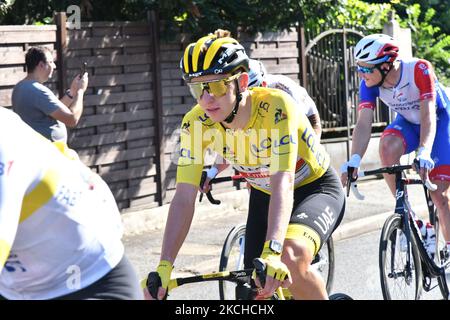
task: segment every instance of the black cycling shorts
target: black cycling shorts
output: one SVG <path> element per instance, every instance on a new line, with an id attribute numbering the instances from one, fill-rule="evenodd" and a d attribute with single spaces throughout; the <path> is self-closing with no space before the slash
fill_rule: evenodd
<path id="1" fill-rule="evenodd" d="M 89 286 L 67 295 L 56 298 L 56 300 L 143 300 L 143 293 L 136 273 L 133 267 L 125 255 L 124 255 L 120 262 L 113 269 L 100 279 Z"/>
<path id="2" fill-rule="evenodd" d="M 339 177 L 331 166 L 320 178 L 306 185 L 300 187 L 294 190 L 294 202 L 287 235 L 286 239 L 307 238 L 311 244 L 315 253 L 319 251 L 323 243 L 325 243 L 342 220 L 345 209 L 345 195 Z M 260 256 L 262 251 L 266 236 L 268 221 L 268 211 L 270 199 L 270 195 L 251 187 L 249 206 L 249 210 L 246 227 L 245 248 L 244 264 L 246 268 L 253 268 L 253 259 Z"/>

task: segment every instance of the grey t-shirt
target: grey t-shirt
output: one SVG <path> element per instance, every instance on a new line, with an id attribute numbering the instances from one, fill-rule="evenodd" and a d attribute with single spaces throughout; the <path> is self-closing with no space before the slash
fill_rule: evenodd
<path id="1" fill-rule="evenodd" d="M 25 122 L 38 132 L 51 141 L 62 141 L 67 142 L 67 130 L 65 124 L 51 117 L 50 114 L 61 108 L 62 103 L 49 88 L 34 80 L 22 80 L 14 87 L 12 95 L 12 101 L 13 111 L 17 113 L 22 119 Z"/>

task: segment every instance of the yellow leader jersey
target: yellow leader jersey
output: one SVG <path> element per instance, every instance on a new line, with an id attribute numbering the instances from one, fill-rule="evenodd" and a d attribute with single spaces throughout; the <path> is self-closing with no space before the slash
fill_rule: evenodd
<path id="1" fill-rule="evenodd" d="M 198 186 L 200 182 L 205 151 L 209 148 L 230 162 L 236 170 L 240 172 L 253 187 L 269 194 L 271 193 L 270 176 L 279 171 L 288 171 L 295 172 L 295 188 L 309 183 L 321 177 L 329 167 L 330 158 L 313 130 L 307 117 L 295 104 L 294 100 L 287 94 L 281 90 L 265 88 L 255 88 L 250 90 L 251 108 L 251 118 L 244 129 L 227 129 L 220 123 L 213 122 L 197 104 L 184 117 L 181 130 L 181 142 L 179 154 L 177 173 L 177 183 L 186 183 Z"/>

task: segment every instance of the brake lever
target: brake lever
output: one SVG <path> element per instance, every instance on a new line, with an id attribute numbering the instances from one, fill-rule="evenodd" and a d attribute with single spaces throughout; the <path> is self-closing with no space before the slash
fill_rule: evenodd
<path id="1" fill-rule="evenodd" d="M 426 188 L 430 191 L 436 191 L 438 187 L 437 186 L 437 185 L 432 183 L 429 179 L 428 174 L 425 181 L 423 181 L 423 182 Z M 419 173 L 420 167 L 420 163 L 418 159 L 417 158 L 413 160 L 413 164 L 414 170 L 418 173 Z"/>
<path id="2" fill-rule="evenodd" d="M 212 188 L 213 187 L 211 187 L 209 191 L 206 194 L 207 198 L 211 204 L 218 205 L 222 204 L 221 203 L 221 201 L 219 200 L 214 199 L 211 192 Z M 207 177 L 207 172 L 203 170 L 200 182 L 200 186 L 202 187 Z M 202 191 L 199 198 L 199 202 L 201 202 L 203 198 L 204 193 Z M 211 186 L 214 179 L 212 179 L 209 181 L 209 185 Z"/>
<path id="3" fill-rule="evenodd" d="M 256 258 L 254 259 L 253 260 L 253 264 L 255 268 L 256 275 L 260 283 L 262 288 L 264 288 L 265 284 L 266 276 L 266 265 L 262 259 L 260 258 Z"/>
<path id="4" fill-rule="evenodd" d="M 355 169 L 355 167 L 349 167 L 351 166 L 347 167 L 347 182 L 346 186 L 347 192 L 347 196 L 348 198 L 350 194 L 350 190 L 353 182 L 354 182 L 358 179 L 357 178 L 353 178 L 353 174 Z"/>

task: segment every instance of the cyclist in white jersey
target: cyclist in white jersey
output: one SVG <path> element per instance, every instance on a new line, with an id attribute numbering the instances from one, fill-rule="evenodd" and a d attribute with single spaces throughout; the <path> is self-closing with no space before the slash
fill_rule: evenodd
<path id="1" fill-rule="evenodd" d="M 4 299 L 141 299 L 142 295 L 136 274 L 124 254 L 124 247 L 121 240 L 122 228 L 120 214 L 112 194 L 104 181 L 78 160 L 72 160 L 64 155 L 50 142 L 22 121 L 18 115 L 4 108 L 0 108 L 0 296 Z"/>
<path id="2" fill-rule="evenodd" d="M 269 74 L 261 61 L 250 58 L 249 63 L 250 70 L 249 75 L 249 88 L 262 86 L 282 90 L 289 94 L 294 100 L 297 107 L 301 109 L 308 118 L 317 136 L 320 138 L 322 131 L 319 113 L 315 103 L 306 90 L 306 89 L 296 83 L 290 78 L 284 75 Z"/>
<path id="3" fill-rule="evenodd" d="M 430 62 L 423 59 L 398 59 L 399 48 L 392 37 L 382 34 L 373 34 L 365 37 L 359 41 L 355 48 L 355 59 L 357 63 L 358 73 L 361 78 L 360 91 L 359 116 L 353 133 L 352 154 L 351 159 L 341 167 L 341 183 L 346 184 L 348 167 L 359 167 L 361 159 L 366 151 L 370 138 L 372 120 L 377 98 L 381 99 L 386 105 L 397 113 L 397 117 L 384 131 L 380 140 L 380 157 L 383 166 L 389 166 L 400 163 L 400 157 L 417 149 L 417 158 L 420 163 L 419 174 L 423 180 L 429 175 L 430 180 L 437 184 L 438 190 L 431 192 L 432 199 L 437 208 L 442 225 L 443 234 L 450 250 L 450 101 L 442 85 L 438 82 Z M 385 175 L 385 179 L 392 193 L 395 194 L 395 177 L 391 175 Z M 357 178 L 357 169 L 353 177 Z"/>

